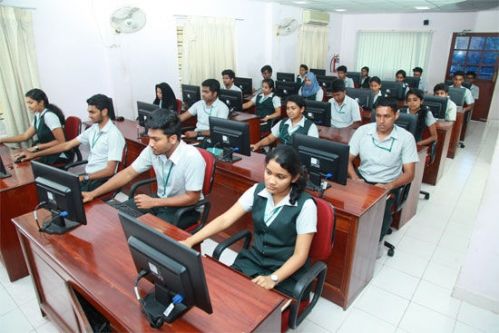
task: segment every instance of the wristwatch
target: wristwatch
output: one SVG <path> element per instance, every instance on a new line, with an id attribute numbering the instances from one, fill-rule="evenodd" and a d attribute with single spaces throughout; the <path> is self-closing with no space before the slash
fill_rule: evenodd
<path id="1" fill-rule="evenodd" d="M 273 282 L 277 284 L 279 281 L 279 279 L 277 275 L 275 274 L 271 274 L 270 277 Z"/>
<path id="2" fill-rule="evenodd" d="M 84 181 L 86 181 L 90 180 L 90 178 L 89 174 L 85 173 L 83 176 Z"/>
<path id="3" fill-rule="evenodd" d="M 38 145 L 37 145 L 33 147 L 35 152 L 39 151 L 40 150 Z"/>

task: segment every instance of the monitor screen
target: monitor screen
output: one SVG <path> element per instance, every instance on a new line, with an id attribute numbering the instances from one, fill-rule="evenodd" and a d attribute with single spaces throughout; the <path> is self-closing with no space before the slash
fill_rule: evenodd
<path id="1" fill-rule="evenodd" d="M 332 83 L 338 78 L 335 76 L 317 75 L 317 80 L 320 86 L 324 88 L 328 91 L 331 91 L 332 89 Z"/>
<path id="2" fill-rule="evenodd" d="M 277 81 L 294 82 L 295 82 L 295 74 L 293 73 L 287 73 L 277 72 L 276 76 L 277 80 Z"/>
<path id="3" fill-rule="evenodd" d="M 407 76 L 405 80 L 405 81 L 411 89 L 412 88 L 419 88 L 419 86 L 420 78 L 411 76 Z"/>
<path id="4" fill-rule="evenodd" d="M 221 89 L 220 92 L 219 98 L 222 102 L 226 104 L 229 109 L 230 112 L 237 111 L 242 111 L 242 96 L 241 92 L 238 91 Z"/>
<path id="5" fill-rule="evenodd" d="M 462 83 L 462 87 L 463 86 L 466 88 L 470 89 L 471 87 L 471 83 L 465 81 Z M 445 84 L 449 86 L 453 86 L 453 80 L 445 80 Z"/>
<path id="6" fill-rule="evenodd" d="M 143 311 L 155 318 L 160 318 L 164 311 L 172 301 L 173 296 L 180 295 L 182 300 L 175 307 L 175 311 L 165 318 L 165 322 L 172 322 L 192 307 L 197 307 L 209 314 L 213 312 L 201 257 L 201 254 L 183 245 L 169 237 L 157 231 L 123 212 L 119 211 L 119 216 L 137 272 L 145 274 L 145 278 L 155 285 L 155 289 L 144 298 L 143 305 Z"/>
<path id="7" fill-rule="evenodd" d="M 245 95 L 250 95 L 253 93 L 252 88 L 253 90 L 252 84 L 252 80 L 251 78 L 235 77 L 234 82 L 234 84 L 240 88 L 242 91 L 244 96 Z"/>
<path id="8" fill-rule="evenodd" d="M 359 72 L 348 72 L 347 71 L 346 76 L 352 79 L 354 83 L 355 87 L 359 87 L 360 85 L 361 77 L 361 73 Z"/>
<path id="9" fill-rule="evenodd" d="M 244 155 L 249 156 L 251 155 L 249 134 L 249 126 L 247 122 L 243 122 L 214 117 L 209 117 L 210 129 L 210 136 L 211 146 L 208 150 L 216 156 L 217 158 L 226 162 L 234 162 L 242 158 L 233 155 L 234 152 Z"/>
<path id="10" fill-rule="evenodd" d="M 465 102 L 465 94 L 466 90 L 462 88 L 459 88 L 449 87 L 448 93 L 451 100 L 458 106 L 464 106 Z"/>
<path id="11" fill-rule="evenodd" d="M 445 119 L 445 116 L 447 108 L 448 98 L 446 97 L 435 96 L 429 95 L 424 95 L 423 105 L 428 106 L 431 111 L 434 117 L 438 119 Z"/>
<path id="12" fill-rule="evenodd" d="M 289 82 L 277 81 L 275 85 L 275 94 L 285 100 L 288 96 L 293 95 L 297 95 L 300 87 L 301 87 L 301 84 L 294 82 Z"/>
<path id="13" fill-rule="evenodd" d="M 417 122 L 417 116 L 412 114 L 401 112 L 398 111 L 398 117 L 396 121 L 395 122 L 396 125 L 405 129 L 415 136 L 416 132 Z M 371 110 L 371 122 L 375 122 L 376 120 L 376 109 Z"/>
<path id="14" fill-rule="evenodd" d="M 384 96 L 388 98 L 391 98 L 399 100 L 404 100 L 405 98 L 405 89 L 402 84 L 396 81 L 382 81 L 381 84 L 381 91 Z"/>
<path id="15" fill-rule="evenodd" d="M 0 158 L 0 179 L 9 177 L 11 176 L 7 171 L 1 157 Z"/>
<path id="16" fill-rule="evenodd" d="M 331 103 L 327 102 L 322 102 L 309 100 L 305 100 L 305 116 L 312 121 L 317 125 L 325 126 L 330 127 L 331 125 Z"/>
<path id="17" fill-rule="evenodd" d="M 346 186 L 347 179 L 349 156 L 349 145 L 300 134 L 294 134 L 293 145 L 299 154 L 302 163 L 306 168 L 310 177 L 311 187 L 315 189 L 325 189 L 322 180 L 326 179 Z"/>
<path id="18" fill-rule="evenodd" d="M 353 99 L 356 100 L 359 105 L 363 108 L 367 109 L 371 109 L 372 108 L 372 104 L 373 98 L 372 93 L 370 89 L 360 88 L 346 88 L 346 94 Z"/>
<path id="19" fill-rule="evenodd" d="M 140 134 L 144 136 L 147 135 L 148 130 L 147 126 L 147 122 L 150 118 L 153 112 L 159 109 L 158 105 L 137 101 L 138 117 L 139 125 L 143 127 L 144 127 L 144 132 Z"/>
<path id="20" fill-rule="evenodd" d="M 41 231 L 51 233 L 62 234 L 82 224 L 86 224 L 86 216 L 84 210 L 81 193 L 79 177 L 66 171 L 36 161 L 32 161 L 32 168 L 35 180 L 35 185 L 37 189 L 40 206 L 48 209 L 52 212 L 52 216 L 48 220 L 44 221 Z"/>
<path id="21" fill-rule="evenodd" d="M 316 76 L 319 75 L 325 76 L 326 74 L 326 70 L 324 69 L 311 69 L 313 68 L 309 69 L 309 71 L 315 74 Z"/>
<path id="22" fill-rule="evenodd" d="M 193 104 L 201 99 L 200 87 L 199 86 L 182 84 L 181 86 L 183 103 L 184 102 L 186 106 L 187 104 L 187 108 L 190 108 Z"/>

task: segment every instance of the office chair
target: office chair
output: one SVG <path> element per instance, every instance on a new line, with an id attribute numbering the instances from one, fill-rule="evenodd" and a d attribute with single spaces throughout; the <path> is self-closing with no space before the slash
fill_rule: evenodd
<path id="1" fill-rule="evenodd" d="M 282 313 L 281 332 L 285 332 L 288 328 L 295 329 L 311 311 L 319 299 L 322 292 L 326 276 L 327 266 L 323 261 L 330 256 L 334 242 L 335 235 L 336 221 L 335 209 L 331 204 L 322 199 L 313 197 L 317 207 L 317 231 L 314 235 L 309 254 L 309 258 L 314 263 L 305 275 L 296 283 L 293 294 L 291 305 Z M 212 257 L 218 260 L 225 249 L 237 242 L 244 239 L 243 247 L 247 249 L 250 244 L 252 236 L 251 232 L 247 230 L 242 230 L 219 244 L 214 251 Z M 309 299 L 309 291 L 316 280 L 313 299 Z"/>
<path id="2" fill-rule="evenodd" d="M 81 128 L 82 122 L 78 117 L 70 116 L 66 118 L 64 126 L 64 132 L 66 140 L 68 141 L 72 140 L 77 137 L 81 132 Z M 82 155 L 80 151 L 78 146 L 70 150 L 65 152 L 68 156 L 69 163 L 57 163 L 52 166 L 66 170 L 65 167 L 75 162 L 75 157 L 77 162 L 82 161 Z"/>
<path id="3" fill-rule="evenodd" d="M 399 187 L 389 194 L 395 199 L 393 204 L 391 213 L 392 217 L 400 213 L 403 208 L 408 197 L 410 191 L 411 183 L 404 185 Z M 388 248 L 388 256 L 392 257 L 394 255 L 395 247 L 394 245 L 387 241 L 384 241 L 384 246 Z M 387 233 L 388 235 L 392 233 L 392 229 L 390 227 Z"/>
<path id="4" fill-rule="evenodd" d="M 175 215 L 178 222 L 187 213 L 191 212 L 199 207 L 203 207 L 202 213 L 198 222 L 185 228 L 185 230 L 193 234 L 202 228 L 206 224 L 211 206 L 211 204 L 207 198 L 212 189 L 216 167 L 215 163 L 216 161 L 215 157 L 207 151 L 201 148 L 197 148 L 205 161 L 206 165 L 202 190 L 204 198 L 193 205 L 182 207 L 177 210 Z M 129 199 L 133 198 L 138 188 L 156 182 L 156 178 L 150 178 L 145 180 L 139 181 L 133 184 L 130 190 Z"/>
<path id="5" fill-rule="evenodd" d="M 434 163 L 436 156 L 436 146 L 437 142 L 435 140 L 428 148 L 428 154 L 426 155 L 425 166 L 428 166 Z M 429 200 L 430 196 L 430 194 L 429 192 L 420 190 L 420 194 L 422 194 L 423 195 L 425 200 Z"/>
<path id="6" fill-rule="evenodd" d="M 177 114 L 180 114 L 182 110 L 182 104 L 183 104 L 181 100 L 177 99 L 176 100 L 176 108 Z"/>

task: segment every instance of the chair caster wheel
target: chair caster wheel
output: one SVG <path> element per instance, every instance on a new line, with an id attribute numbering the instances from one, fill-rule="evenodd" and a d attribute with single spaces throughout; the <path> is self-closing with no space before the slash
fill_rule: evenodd
<path id="1" fill-rule="evenodd" d="M 387 253 L 387 254 L 389 257 L 393 257 L 394 255 L 394 249 L 389 249 Z"/>
<path id="2" fill-rule="evenodd" d="M 388 235 L 392 234 L 392 232 L 393 232 L 391 228 L 389 228 L 386 233 Z"/>
<path id="3" fill-rule="evenodd" d="M 425 200 L 429 200 L 430 196 L 429 192 L 428 194 L 425 194 L 424 197 Z"/>

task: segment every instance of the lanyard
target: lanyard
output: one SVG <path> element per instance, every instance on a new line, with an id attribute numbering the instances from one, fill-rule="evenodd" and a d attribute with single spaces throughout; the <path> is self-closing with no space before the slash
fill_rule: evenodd
<path id="1" fill-rule="evenodd" d="M 166 188 L 170 177 L 173 166 L 173 162 L 172 162 L 169 169 L 166 179 L 165 180 L 164 173 L 163 174 L 164 183 L 163 184 L 163 196 L 164 196 L 166 192 Z"/>
<path id="2" fill-rule="evenodd" d="M 378 145 L 375 141 L 374 136 L 372 136 L 372 141 L 375 146 L 381 149 L 385 150 L 389 152 L 391 152 L 392 149 L 395 141 L 395 138 L 392 137 L 391 139 L 391 143 L 389 148 L 381 146 Z"/>
<path id="3" fill-rule="evenodd" d="M 209 109 L 209 112 L 207 112 L 206 107 L 205 103 L 204 105 L 203 103 L 203 108 L 205 113 L 209 116 L 211 116 L 212 111 L 214 107 L 213 103 Z"/>
<path id="4" fill-rule="evenodd" d="M 342 112 L 343 109 L 345 105 L 345 103 L 343 103 L 340 107 L 340 108 L 336 110 L 337 112 L 341 114 L 343 114 L 346 112 Z M 334 108 L 336 109 L 336 107 Z"/>
<path id="5" fill-rule="evenodd" d="M 278 215 L 284 206 L 281 206 L 276 209 L 275 207 L 272 211 L 272 214 L 266 219 L 264 219 L 264 222 L 267 226 L 270 220 L 271 221 L 274 217 Z"/>
<path id="6" fill-rule="evenodd" d="M 41 124 L 41 119 L 44 114 L 46 111 L 46 109 L 44 109 L 40 114 L 38 118 L 40 120 L 38 121 L 37 122 L 37 118 L 35 115 L 34 121 L 35 131 L 37 132 L 39 131 L 39 127 Z"/>
<path id="7" fill-rule="evenodd" d="M 100 130 L 99 133 L 94 135 L 91 146 L 92 150 L 99 139 L 101 137 L 102 133 Z"/>

